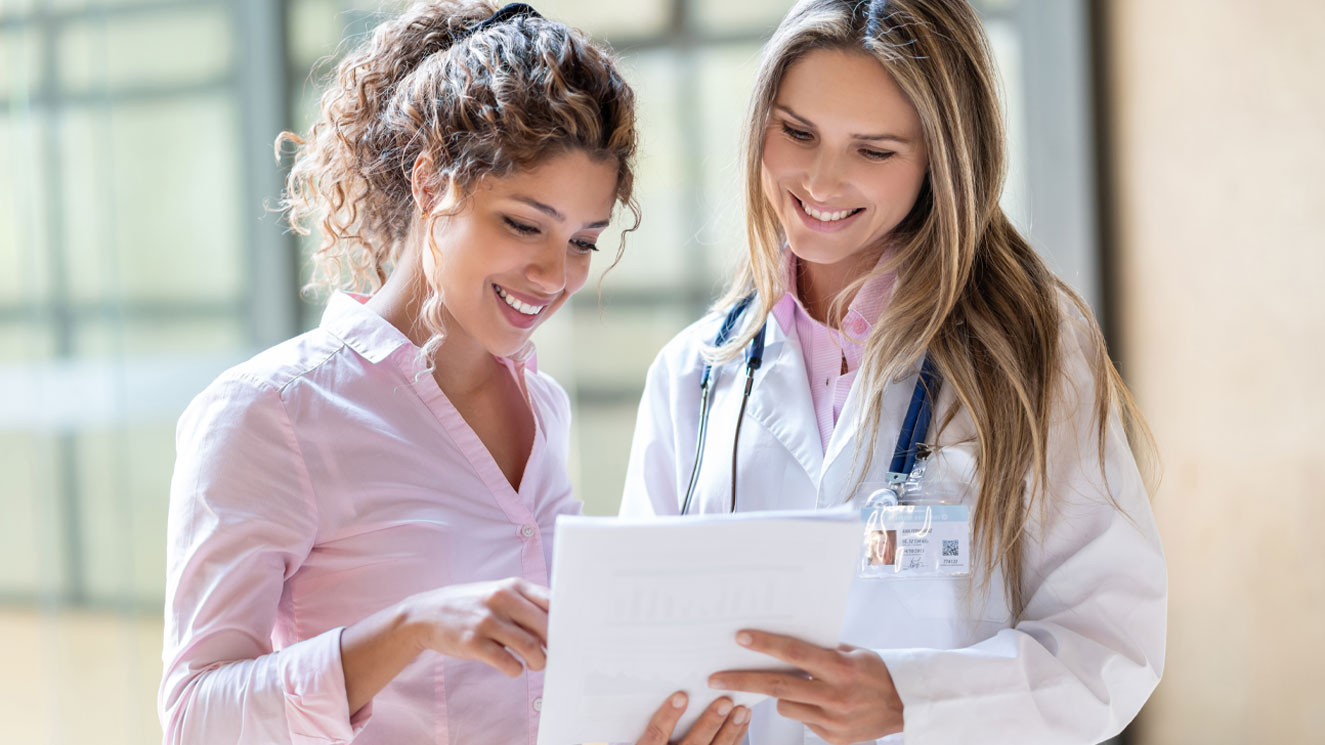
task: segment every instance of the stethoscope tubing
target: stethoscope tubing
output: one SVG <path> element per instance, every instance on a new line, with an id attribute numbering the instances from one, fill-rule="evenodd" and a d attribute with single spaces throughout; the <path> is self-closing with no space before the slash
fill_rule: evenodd
<path id="1" fill-rule="evenodd" d="M 897 440 L 889 470 L 892 478 L 904 477 L 914 470 L 921 446 L 925 440 L 933 415 L 933 403 L 943 382 L 931 357 L 926 354 Z M 752 339 L 746 353 L 744 390 L 733 437 L 730 511 L 734 513 L 737 505 L 737 472 L 739 440 L 745 412 L 753 387 L 755 371 L 761 367 L 767 327 L 767 320 Z M 703 460 L 712 401 L 713 366 L 706 363 L 701 380 L 700 414 L 696 442 L 696 451 L 691 474 L 681 507 L 681 515 L 688 514 L 698 482 Z M 753 293 L 743 298 L 729 311 L 714 341 L 714 346 L 718 348 L 728 341 L 741 315 L 755 298 Z"/>

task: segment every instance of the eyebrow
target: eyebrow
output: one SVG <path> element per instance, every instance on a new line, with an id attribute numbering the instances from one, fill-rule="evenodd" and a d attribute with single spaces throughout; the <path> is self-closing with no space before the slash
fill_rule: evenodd
<path id="1" fill-rule="evenodd" d="M 525 195 L 512 195 L 512 199 L 528 205 L 551 217 L 559 222 L 566 222 L 566 216 L 552 206 Z M 605 219 L 586 225 L 586 229 L 595 229 L 607 227 L 610 223 L 610 219 Z"/>
<path id="2" fill-rule="evenodd" d="M 872 141 L 891 140 L 906 145 L 910 144 L 910 139 L 897 135 L 885 133 L 883 134 L 853 134 L 851 138 L 868 141 Z M 784 105 L 779 104 L 774 107 L 780 110 L 808 127 L 815 128 L 814 123 L 802 116 L 798 114 L 790 108 Z"/>

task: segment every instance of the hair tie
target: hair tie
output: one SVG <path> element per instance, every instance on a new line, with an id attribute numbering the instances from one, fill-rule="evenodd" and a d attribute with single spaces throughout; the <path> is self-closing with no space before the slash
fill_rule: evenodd
<path id="1" fill-rule="evenodd" d="M 532 6 L 525 3 L 516 2 L 508 4 L 496 11 L 488 18 L 466 31 L 460 38 L 465 38 L 493 26 L 521 17 L 543 18 Z"/>

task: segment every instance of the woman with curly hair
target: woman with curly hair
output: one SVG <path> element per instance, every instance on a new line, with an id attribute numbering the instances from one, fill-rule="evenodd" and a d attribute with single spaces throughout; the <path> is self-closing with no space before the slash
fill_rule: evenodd
<path id="1" fill-rule="evenodd" d="M 633 95 L 607 52 L 577 32 L 518 4 L 495 11 L 486 2 L 434 0 L 385 22 L 340 64 L 311 132 L 280 137 L 299 146 L 284 200 L 292 226 L 302 233 L 314 222 L 323 234 L 314 258 L 327 284 L 365 294 L 333 293 L 319 327 L 223 373 L 189 406 L 179 422 L 170 503 L 164 663 L 159 709 L 167 743 L 533 743 L 536 737 L 546 639 L 550 540 L 556 515 L 578 511 L 566 469 L 569 417 L 567 394 L 535 365 L 529 335 L 585 283 L 597 241 L 619 203 L 639 219 L 631 191 L 637 138 Z M 743 737 L 747 712 L 720 700 L 707 710 L 686 741 L 732 743 Z M 647 724 L 646 742 L 665 742 L 686 704 L 674 695 Z"/>

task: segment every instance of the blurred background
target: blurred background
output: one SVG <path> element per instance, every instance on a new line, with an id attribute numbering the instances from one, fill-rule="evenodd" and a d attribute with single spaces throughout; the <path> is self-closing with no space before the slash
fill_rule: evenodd
<path id="1" fill-rule="evenodd" d="M 160 654 L 165 519 L 175 420 L 187 402 L 224 368 L 316 324 L 322 308 L 299 299 L 306 247 L 263 208 L 279 194 L 282 173 L 271 152 L 276 133 L 310 125 L 319 91 L 308 72 L 344 39 L 362 37 L 381 16 L 377 2 L 324 0 L 0 0 L 0 720 L 3 743 L 152 743 L 161 739 L 154 709 Z M 1155 504 L 1171 566 L 1169 653 L 1165 680 L 1125 739 L 1131 743 L 1325 742 L 1325 555 L 1317 535 L 1325 525 L 1325 301 L 1318 285 L 1325 272 L 1325 86 L 1325 3 L 1309 0 L 985 0 L 978 2 L 1003 74 L 1012 159 L 1004 206 L 1052 265 L 1090 300 L 1158 438 L 1165 473 Z M 570 391 L 576 414 L 571 470 L 588 512 L 614 513 L 645 369 L 663 343 L 704 310 L 742 245 L 737 136 L 760 45 L 791 4 L 788 0 L 542 0 L 539 9 L 613 43 L 641 100 L 644 143 L 638 182 L 645 220 L 596 298 L 591 285 L 537 335 L 541 364 Z"/>

